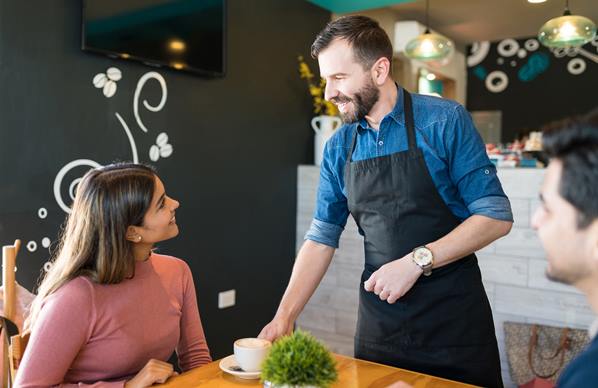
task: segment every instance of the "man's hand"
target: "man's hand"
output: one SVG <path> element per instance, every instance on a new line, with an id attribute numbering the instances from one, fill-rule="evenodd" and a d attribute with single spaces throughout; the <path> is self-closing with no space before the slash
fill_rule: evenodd
<path id="1" fill-rule="evenodd" d="M 173 371 L 173 366 L 169 363 L 154 359 L 150 359 L 146 365 L 137 374 L 134 378 L 125 383 L 125 388 L 143 388 L 148 387 L 156 383 L 164 383 L 170 377 L 177 374 Z"/>
<path id="2" fill-rule="evenodd" d="M 263 328 L 258 337 L 259 338 L 268 340 L 272 342 L 283 336 L 291 334 L 293 330 L 293 322 L 278 316 L 275 316 L 273 320 Z"/>
<path id="3" fill-rule="evenodd" d="M 380 297 L 381 300 L 386 300 L 390 305 L 394 303 L 409 291 L 424 271 L 411 259 L 412 252 L 400 259 L 395 260 L 384 265 L 371 275 L 369 279 L 363 283 L 366 291 L 373 292 Z"/>

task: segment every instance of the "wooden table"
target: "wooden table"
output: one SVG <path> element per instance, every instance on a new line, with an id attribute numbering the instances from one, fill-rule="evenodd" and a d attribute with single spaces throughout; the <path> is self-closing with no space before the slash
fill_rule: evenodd
<path id="1" fill-rule="evenodd" d="M 401 380 L 411 384 L 416 388 L 455 388 L 474 387 L 471 385 L 465 384 L 393 367 L 334 354 L 337 364 L 339 379 L 332 387 L 337 388 L 383 388 L 397 381 Z M 243 380 L 223 372 L 219 367 L 220 359 L 204 366 L 169 379 L 162 387 L 204 387 L 208 388 L 249 387 L 263 387 L 259 380 Z"/>

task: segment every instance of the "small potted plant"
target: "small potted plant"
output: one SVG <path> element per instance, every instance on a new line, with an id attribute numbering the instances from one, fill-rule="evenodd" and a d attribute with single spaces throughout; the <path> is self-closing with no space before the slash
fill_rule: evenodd
<path id="1" fill-rule="evenodd" d="M 327 388 L 337 380 L 336 364 L 328 350 L 309 333 L 298 330 L 292 334 L 284 337 L 273 344 L 268 356 L 262 365 L 261 377 L 264 387 L 279 388 Z"/>

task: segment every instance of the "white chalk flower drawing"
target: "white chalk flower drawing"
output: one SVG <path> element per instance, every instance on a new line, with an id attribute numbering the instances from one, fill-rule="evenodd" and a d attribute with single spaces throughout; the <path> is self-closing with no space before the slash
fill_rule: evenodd
<path id="1" fill-rule="evenodd" d="M 111 67 L 106 70 L 106 73 L 99 73 L 95 75 L 93 79 L 93 83 L 95 87 L 103 89 L 103 93 L 105 97 L 110 98 L 116 93 L 117 87 L 116 81 L 117 83 L 122 77 L 122 73 L 117 67 Z"/>
<path id="2" fill-rule="evenodd" d="M 167 89 L 166 82 L 161 74 L 152 71 L 146 73 L 138 80 L 134 94 L 133 103 L 134 116 L 138 127 L 144 134 L 149 132 L 140 115 L 139 107 L 142 106 L 151 112 L 160 112 L 166 104 L 167 96 Z M 73 201 L 76 191 L 76 187 L 81 180 L 81 176 L 76 177 L 69 183 L 63 183 L 64 178 L 74 169 L 83 167 L 90 168 L 99 168 L 102 164 L 87 158 L 80 158 L 69 162 L 59 170 L 54 180 L 53 191 L 56 202 L 63 211 L 67 213 L 71 211 L 67 203 Z M 122 71 L 115 67 L 110 67 L 103 73 L 96 74 L 93 78 L 93 85 L 97 88 L 102 90 L 105 97 L 109 98 L 115 95 L 117 88 L 117 82 L 122 79 Z M 166 158 L 172 155 L 173 149 L 166 132 L 160 132 L 156 139 L 156 143 L 149 148 L 150 159 L 155 162 L 162 158 Z M 158 105 L 153 105 L 144 99 L 140 102 L 140 96 L 145 84 L 152 79 L 158 82 L 161 90 L 161 96 Z M 115 111 L 116 119 L 120 124 L 128 139 L 131 151 L 131 160 L 135 163 L 139 163 L 137 144 L 129 127 L 121 115 Z M 29 241 L 26 248 L 31 252 L 37 251 L 37 241 Z M 51 244 L 50 238 L 44 237 L 41 244 L 45 248 L 49 248 Z M 39 208 L 38 217 L 42 219 L 47 216 L 46 208 Z M 48 271 L 51 266 L 51 262 L 46 262 L 43 270 Z M 70 200 L 65 202 L 62 192 L 67 192 Z"/>
<path id="3" fill-rule="evenodd" d="M 156 72 L 152 71 L 145 74 L 139 79 L 134 93 L 133 106 L 134 115 L 138 126 L 143 132 L 147 133 L 148 129 L 141 119 L 139 112 L 139 104 L 142 105 L 148 110 L 152 112 L 158 112 L 164 108 L 167 98 L 167 89 L 166 82 L 162 75 Z M 62 197 L 62 182 L 66 174 L 71 170 L 76 167 L 84 166 L 94 168 L 98 168 L 102 164 L 90 159 L 77 159 L 68 163 L 60 169 L 54 181 L 53 191 L 57 203 L 65 213 L 70 213 L 70 209 Z M 116 82 L 122 78 L 122 73 L 118 68 L 112 67 L 104 73 L 97 74 L 94 78 L 94 84 L 97 88 L 104 87 L 104 93 L 108 98 L 114 95 L 116 88 Z M 152 79 L 159 83 L 162 94 L 159 102 L 157 106 L 152 105 L 145 99 L 140 103 L 140 95 L 146 83 Z M 133 163 L 139 163 L 137 145 L 129 127 L 121 115 L 117 112 L 114 113 L 117 120 L 121 125 L 128 139 L 131 149 Z M 168 135 L 163 131 L 158 137 L 157 142 L 159 156 L 163 158 L 170 156 L 173 151 L 172 146 L 168 142 Z M 77 185 L 80 181 L 82 177 L 78 177 L 70 183 L 68 192 L 71 200 L 74 199 L 75 191 Z M 108 88 L 105 86 L 111 84 L 115 85 Z"/>
<path id="4" fill-rule="evenodd" d="M 168 143 L 168 135 L 164 132 L 159 134 L 156 140 L 156 144 L 151 146 L 149 153 L 150 159 L 154 162 L 158 161 L 160 157 L 167 158 L 173 153 L 173 149 L 172 145 Z"/>

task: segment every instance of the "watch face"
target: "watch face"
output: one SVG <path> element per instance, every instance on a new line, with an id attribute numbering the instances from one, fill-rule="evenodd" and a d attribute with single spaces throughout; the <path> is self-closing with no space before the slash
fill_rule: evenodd
<path id="1" fill-rule="evenodd" d="M 430 250 L 422 247 L 415 250 L 413 254 L 413 258 L 416 263 L 421 266 L 429 265 L 432 261 L 432 254 Z"/>

